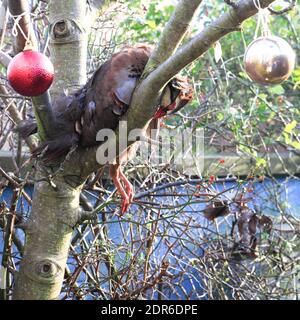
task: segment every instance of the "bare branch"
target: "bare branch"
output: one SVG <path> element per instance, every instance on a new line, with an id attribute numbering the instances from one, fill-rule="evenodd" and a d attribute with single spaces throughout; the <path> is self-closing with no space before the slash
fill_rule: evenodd
<path id="1" fill-rule="evenodd" d="M 229 33 L 234 31 L 239 30 L 241 22 L 255 14 L 257 10 L 252 0 L 242 0 L 236 3 L 236 9 L 232 8 L 215 21 L 209 26 L 177 51 L 173 56 L 171 56 L 155 70 L 144 80 L 136 91 L 133 98 L 132 105 L 135 106 L 131 108 L 128 117 L 130 119 L 130 113 L 134 110 L 141 109 L 143 114 L 145 111 L 145 102 L 148 98 L 148 91 L 153 98 L 154 91 L 158 92 L 162 86 L 186 66 L 198 58 L 204 53 L 218 40 Z M 266 7 L 275 0 L 266 0 L 261 2 L 261 6 Z M 140 103 L 141 100 L 143 108 L 138 108 L 134 105 Z M 142 97 L 146 92 L 147 98 L 143 99 Z M 146 87 L 151 87 L 151 90 L 146 90 Z M 151 113 L 154 112 L 152 108 Z"/>
<path id="2" fill-rule="evenodd" d="M 39 96 L 33 97 L 32 98 L 32 102 L 34 106 L 35 117 L 37 122 L 38 128 L 38 132 L 41 139 L 44 140 L 53 134 L 53 130 L 54 116 L 52 109 L 50 96 L 49 91 L 48 91 L 43 94 Z"/>
<path id="3" fill-rule="evenodd" d="M 237 3 L 231 0 L 224 0 L 225 3 L 235 9 L 237 8 Z"/>
<path id="4" fill-rule="evenodd" d="M 24 48 L 27 40 L 28 39 L 24 38 L 23 33 L 27 38 L 29 35 L 29 42 L 31 43 L 32 47 L 37 48 L 37 41 L 34 34 L 33 29 L 30 22 L 29 8 L 29 4 L 27 0 L 9 0 L 8 3 L 8 7 L 11 14 L 11 15 L 15 17 L 20 15 L 23 14 L 23 15 L 20 19 L 18 23 L 19 26 L 17 27 L 18 33 L 18 35 L 14 44 L 14 49 L 15 53 L 21 52 Z M 23 31 L 23 32 L 20 32 L 20 28 Z M 28 14 L 24 14 L 24 13 L 28 12 Z"/>
<path id="5" fill-rule="evenodd" d="M 0 65 L 1 63 L 4 67 L 8 67 L 9 62 L 11 61 L 11 57 L 7 54 L 4 51 L 0 50 Z"/>
<path id="6" fill-rule="evenodd" d="M 13 100 L 9 98 L 9 93 L 5 86 L 4 86 L 0 84 L 0 94 L 2 94 L 1 98 L 7 107 L 6 109 L 8 112 L 12 120 L 17 124 L 18 124 L 23 120 L 22 116 Z M 35 149 L 37 145 L 35 140 L 34 137 L 31 136 L 25 139 L 25 140 L 27 144 L 31 150 Z"/>
<path id="7" fill-rule="evenodd" d="M 87 61 L 87 46 L 88 36 L 91 27 L 94 21 L 99 15 L 99 10 L 105 8 L 106 5 L 116 2 L 114 1 L 95 0 L 93 1 L 76 1 L 75 3 L 68 1 L 50 1 L 49 6 L 50 39 L 49 45 L 52 61 L 55 68 L 55 77 L 54 82 L 51 88 L 51 93 L 52 97 L 56 97 L 62 94 L 65 90 L 74 91 L 84 85 L 86 81 L 86 63 L 74 64 L 74 61 Z M 74 59 L 69 59 L 71 55 Z"/>
<path id="8" fill-rule="evenodd" d="M 181 0 L 177 5 L 169 21 L 165 27 L 158 44 L 149 61 L 147 69 L 149 71 L 166 60 L 168 57 L 174 53 L 181 42 L 189 27 L 190 22 L 194 16 L 196 11 L 200 4 L 201 4 L 202 0 Z"/>

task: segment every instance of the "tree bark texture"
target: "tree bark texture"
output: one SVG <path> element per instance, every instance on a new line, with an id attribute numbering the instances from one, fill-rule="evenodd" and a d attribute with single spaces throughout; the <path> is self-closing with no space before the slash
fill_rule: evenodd
<path id="1" fill-rule="evenodd" d="M 28 227 L 26 230 L 26 240 L 24 256 L 22 260 L 19 272 L 16 279 L 13 298 L 19 300 L 50 300 L 58 298 L 61 290 L 68 254 L 73 229 L 78 217 L 80 186 L 74 188 L 70 186 L 59 176 L 52 181 L 58 188 L 51 187 L 47 181 L 36 182 L 34 187 L 33 204 Z M 42 168 L 39 168 L 35 179 L 44 179 L 45 174 Z"/>
<path id="2" fill-rule="evenodd" d="M 52 0 L 49 4 L 50 39 L 50 47 L 51 59 L 55 67 L 55 79 L 51 89 L 51 93 L 52 97 L 58 96 L 65 91 L 73 91 L 85 84 L 86 80 L 87 43 L 88 35 L 88 21 L 89 17 L 87 9 L 87 5 L 86 1 L 58 1 Z"/>

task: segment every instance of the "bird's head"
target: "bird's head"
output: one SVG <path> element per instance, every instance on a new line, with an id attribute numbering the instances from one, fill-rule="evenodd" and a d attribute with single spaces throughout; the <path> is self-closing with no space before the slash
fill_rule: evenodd
<path id="1" fill-rule="evenodd" d="M 187 104 L 191 100 L 193 96 L 193 91 L 191 86 L 190 86 L 186 77 L 177 76 L 171 80 L 165 87 L 160 97 L 160 100 L 158 108 L 154 115 L 154 119 L 160 118 L 166 115 L 174 114 Z"/>

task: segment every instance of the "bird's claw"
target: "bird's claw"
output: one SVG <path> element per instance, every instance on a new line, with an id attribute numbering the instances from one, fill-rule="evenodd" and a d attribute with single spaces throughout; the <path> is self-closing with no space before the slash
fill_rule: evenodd
<path id="1" fill-rule="evenodd" d="M 121 208 L 121 215 L 125 214 L 128 210 L 133 200 L 134 196 L 133 187 L 131 183 L 129 182 L 127 178 L 121 170 L 119 173 L 119 177 L 124 188 L 124 189 L 120 191 L 122 199 Z"/>
<path id="2" fill-rule="evenodd" d="M 129 207 L 131 203 L 128 198 L 124 199 L 124 197 L 121 202 L 121 216 L 122 216 L 127 212 Z"/>
<path id="3" fill-rule="evenodd" d="M 112 177 L 117 190 L 121 197 L 121 216 L 122 216 L 128 211 L 129 207 L 133 200 L 134 196 L 133 187 L 132 185 L 122 171 L 120 167 L 117 167 L 116 171 L 111 172 Z"/>
<path id="4" fill-rule="evenodd" d="M 134 195 L 132 186 L 131 188 L 125 188 L 126 192 L 126 195 L 125 193 L 121 194 L 122 199 L 121 204 L 121 216 L 123 216 L 128 210 L 133 200 Z"/>

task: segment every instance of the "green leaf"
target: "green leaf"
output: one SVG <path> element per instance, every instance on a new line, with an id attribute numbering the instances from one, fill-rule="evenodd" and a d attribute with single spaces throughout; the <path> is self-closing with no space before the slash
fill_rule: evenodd
<path id="1" fill-rule="evenodd" d="M 295 120 L 293 120 L 293 121 L 285 126 L 284 132 L 289 134 L 292 133 L 293 129 L 295 129 L 296 125 L 297 125 L 297 121 Z"/>
<path id="2" fill-rule="evenodd" d="M 291 144 L 291 146 L 298 150 L 300 150 L 300 143 L 296 141 L 292 141 Z"/>
<path id="3" fill-rule="evenodd" d="M 268 95 L 264 93 L 260 93 L 258 96 L 260 99 L 265 100 L 267 99 Z"/>
<path id="4" fill-rule="evenodd" d="M 256 160 L 256 166 L 259 167 L 265 167 L 267 163 L 265 159 L 261 158 L 258 157 Z"/>
<path id="5" fill-rule="evenodd" d="M 248 76 L 246 72 L 239 72 L 239 76 L 243 78 L 248 79 Z"/>
<path id="6" fill-rule="evenodd" d="M 156 22 L 153 20 L 151 20 L 147 22 L 148 26 L 152 29 L 155 29 L 156 27 Z"/>
<path id="7" fill-rule="evenodd" d="M 220 121 L 224 120 L 224 113 L 220 112 L 218 112 L 217 115 L 217 119 Z"/>
<path id="8" fill-rule="evenodd" d="M 299 76 L 300 78 L 300 69 L 295 69 L 293 72 L 294 77 L 295 76 Z"/>
<path id="9" fill-rule="evenodd" d="M 272 94 L 276 95 L 280 95 L 284 94 L 285 90 L 284 89 L 281 85 L 277 85 L 273 87 L 271 87 L 267 90 Z"/>

